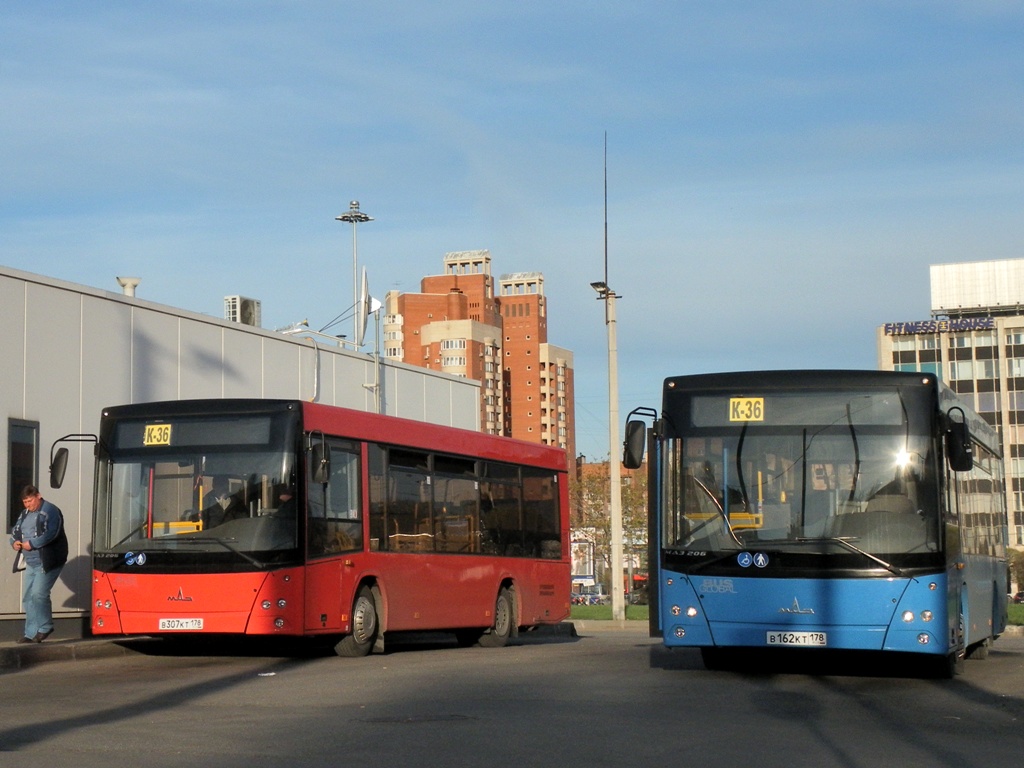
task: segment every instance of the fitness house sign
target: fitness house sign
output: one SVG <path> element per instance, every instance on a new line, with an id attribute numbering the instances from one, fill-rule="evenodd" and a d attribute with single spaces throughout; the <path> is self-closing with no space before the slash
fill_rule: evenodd
<path id="1" fill-rule="evenodd" d="M 995 329 L 995 319 L 991 317 L 978 318 L 956 319 L 885 323 L 884 330 L 886 335 L 902 335 L 931 334 L 991 330 Z"/>

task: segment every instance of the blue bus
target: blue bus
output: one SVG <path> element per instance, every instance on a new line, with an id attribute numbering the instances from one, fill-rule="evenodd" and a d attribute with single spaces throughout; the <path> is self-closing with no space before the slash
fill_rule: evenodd
<path id="1" fill-rule="evenodd" d="M 707 668 L 723 667 L 751 649 L 831 649 L 916 654 L 943 677 L 957 674 L 965 657 L 983 658 L 1006 625 L 1009 576 L 1005 542 L 1007 522 L 1002 466 L 996 432 L 931 374 L 863 371 L 761 371 L 682 376 L 665 379 L 661 413 L 638 408 L 627 419 L 623 466 L 639 468 L 648 450 L 651 631 L 669 647 L 698 647 Z"/>

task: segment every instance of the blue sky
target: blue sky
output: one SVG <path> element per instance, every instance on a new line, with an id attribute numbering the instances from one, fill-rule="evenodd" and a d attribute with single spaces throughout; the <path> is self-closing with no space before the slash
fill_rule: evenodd
<path id="1" fill-rule="evenodd" d="M 875 328 L 885 322 L 929 317 L 929 264 L 1024 257 L 1024 4 L 1017 2 L 661 2 L 377 3 L 229 1 L 84 3 L 8 0 L 0 6 L 0 264 L 114 291 L 116 275 L 139 275 L 139 297 L 220 317 L 223 296 L 238 293 L 262 300 L 264 327 L 276 328 L 304 318 L 323 325 L 352 305 L 351 229 L 333 220 L 356 198 L 375 220 L 359 229 L 359 254 L 376 297 L 391 289 L 417 291 L 422 275 L 439 274 L 447 251 L 489 248 L 495 273 L 542 270 L 550 308 L 549 341 L 575 352 L 578 450 L 594 458 L 608 455 L 606 345 L 603 310 L 588 283 L 604 277 L 603 152 L 607 132 L 609 284 L 617 291 L 621 412 L 656 404 L 665 375 L 771 367 L 875 368 Z"/>

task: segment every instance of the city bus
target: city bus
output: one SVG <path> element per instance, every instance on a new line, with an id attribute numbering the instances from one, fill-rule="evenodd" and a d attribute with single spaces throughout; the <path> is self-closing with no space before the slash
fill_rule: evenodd
<path id="1" fill-rule="evenodd" d="M 385 632 L 451 630 L 463 645 L 503 646 L 520 631 L 567 618 L 570 604 L 567 460 L 561 449 L 464 430 L 307 402 L 283 400 L 219 399 L 121 405 L 103 410 L 96 445 L 92 562 L 91 632 L 96 635 L 152 635 L 170 637 L 213 635 L 315 637 L 330 641 L 340 656 L 361 656 L 383 648 Z M 54 481 L 58 486 L 68 457 L 66 446 L 54 452 Z"/>
<path id="2" fill-rule="evenodd" d="M 767 371 L 678 376 L 664 380 L 662 410 L 638 409 L 627 419 L 624 466 L 637 468 L 648 449 L 651 633 L 669 647 L 699 647 L 706 666 L 712 669 L 755 656 L 751 649 L 827 649 L 903 653 L 945 677 L 959 672 L 964 656 L 982 658 L 1006 626 L 1008 582 L 1004 485 L 997 433 L 931 374 L 858 371 Z"/>

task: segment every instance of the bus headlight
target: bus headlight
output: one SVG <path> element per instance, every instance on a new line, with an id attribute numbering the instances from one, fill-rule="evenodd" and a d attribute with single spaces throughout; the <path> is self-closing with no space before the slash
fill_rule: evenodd
<path id="1" fill-rule="evenodd" d="M 930 641 L 929 635 L 925 633 L 922 633 L 917 636 L 918 643 L 922 645 L 927 645 Z"/>
<path id="2" fill-rule="evenodd" d="M 928 622 L 932 621 L 933 617 L 932 611 L 926 610 L 921 613 L 921 618 L 924 622 Z"/>
<path id="3" fill-rule="evenodd" d="M 287 604 L 287 601 L 283 598 L 277 600 L 277 607 L 281 609 L 285 608 Z"/>
<path id="4" fill-rule="evenodd" d="M 278 629 L 284 628 L 285 621 L 283 618 L 279 617 L 274 620 L 274 626 Z"/>
<path id="5" fill-rule="evenodd" d="M 272 604 L 270 600 L 265 600 L 261 602 L 261 606 L 264 610 L 268 610 L 272 608 Z"/>
<path id="6" fill-rule="evenodd" d="M 909 623 L 913 622 L 914 618 L 914 612 L 907 610 L 909 611 L 904 611 L 902 615 L 902 619 L 905 623 Z"/>
<path id="7" fill-rule="evenodd" d="M 689 618 L 695 618 L 698 614 L 697 608 L 693 606 L 689 606 L 686 610 L 686 616 Z"/>

